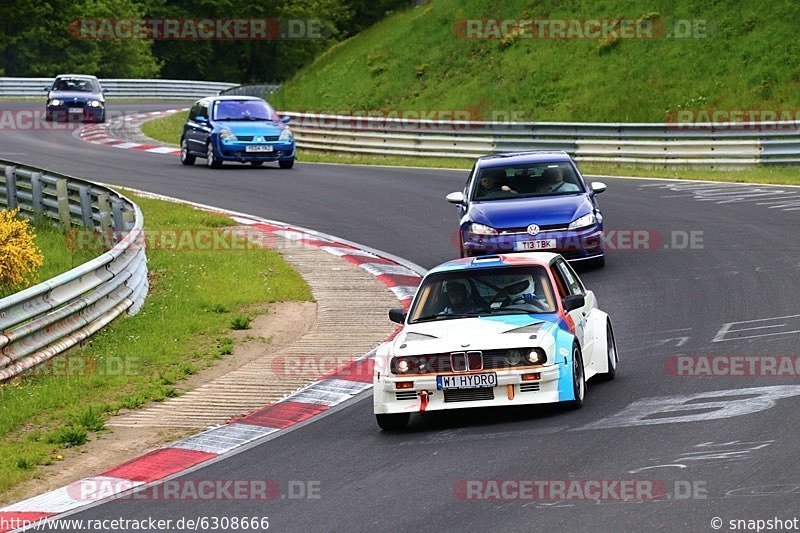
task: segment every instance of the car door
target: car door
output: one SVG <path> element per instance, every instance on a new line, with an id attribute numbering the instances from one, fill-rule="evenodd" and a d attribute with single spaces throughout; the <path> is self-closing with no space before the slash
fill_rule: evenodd
<path id="1" fill-rule="evenodd" d="M 195 153 L 204 154 L 206 150 L 205 147 L 209 137 L 211 130 L 209 119 L 209 103 L 201 100 L 194 105 L 191 110 L 187 122 L 187 130 L 185 134 L 187 141 L 187 146 L 190 151 Z"/>
<path id="2" fill-rule="evenodd" d="M 586 291 L 582 283 L 569 265 L 561 256 L 554 260 L 554 274 L 560 278 L 559 285 L 563 284 L 568 296 L 573 295 L 584 295 L 585 305 L 567 313 L 573 320 L 584 358 L 584 366 L 588 365 L 593 357 L 594 339 L 594 334 L 592 327 L 591 313 L 597 308 L 596 300 L 592 291 Z"/>

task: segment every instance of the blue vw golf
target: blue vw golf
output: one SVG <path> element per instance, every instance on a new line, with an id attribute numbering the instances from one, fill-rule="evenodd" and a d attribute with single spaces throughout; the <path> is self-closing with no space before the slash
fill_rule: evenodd
<path id="1" fill-rule="evenodd" d="M 197 157 L 205 158 L 209 168 L 220 168 L 225 161 L 240 162 L 260 166 L 265 162 L 278 162 L 281 169 L 293 168 L 296 152 L 294 136 L 288 125 L 289 117 L 279 117 L 273 108 L 261 98 L 241 96 L 219 96 L 204 98 L 196 102 L 190 111 L 181 136 L 181 162 L 185 165 L 193 165 Z"/>
<path id="2" fill-rule="evenodd" d="M 605 262 L 603 239 L 603 218 L 596 201 L 596 195 L 606 190 L 606 184 L 594 181 L 588 188 L 572 158 L 564 151 L 534 151 L 529 152 L 485 156 L 478 159 L 471 172 L 463 191 L 450 193 L 446 198 L 450 203 L 458 205 L 460 214 L 460 240 L 462 257 L 522 251 L 550 251 L 559 253 L 570 262 L 584 262 L 602 267 Z"/>

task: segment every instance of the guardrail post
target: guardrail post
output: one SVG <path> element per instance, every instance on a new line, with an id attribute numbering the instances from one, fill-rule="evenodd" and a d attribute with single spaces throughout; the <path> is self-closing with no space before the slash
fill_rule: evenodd
<path id="1" fill-rule="evenodd" d="M 124 212 L 124 207 L 123 202 L 119 200 L 114 200 L 116 201 L 112 201 L 112 207 L 114 226 L 115 234 L 120 235 L 125 229 L 125 222 L 123 214 Z"/>
<path id="2" fill-rule="evenodd" d="M 31 177 L 32 197 L 32 208 L 36 215 L 43 215 L 44 211 L 42 195 L 43 193 L 42 189 L 41 172 L 34 172 Z"/>
<path id="3" fill-rule="evenodd" d="M 94 223 L 92 213 L 92 201 L 89 186 L 85 185 L 78 186 L 82 219 L 84 227 L 88 229 L 94 229 Z"/>
<path id="4" fill-rule="evenodd" d="M 56 182 L 56 187 L 59 221 L 64 228 L 69 229 L 71 225 L 71 219 L 69 207 L 67 180 L 65 179 L 58 179 Z"/>
<path id="5" fill-rule="evenodd" d="M 100 228 L 106 245 L 110 248 L 115 244 L 115 240 L 112 234 L 112 225 L 111 204 L 109 199 L 109 195 L 105 193 L 100 193 L 97 198 L 97 202 L 99 210 L 100 224 Z"/>
<path id="6" fill-rule="evenodd" d="M 15 173 L 16 167 L 10 165 L 5 167 L 6 192 L 7 204 L 7 209 L 12 210 L 18 206 L 17 196 L 16 175 Z"/>

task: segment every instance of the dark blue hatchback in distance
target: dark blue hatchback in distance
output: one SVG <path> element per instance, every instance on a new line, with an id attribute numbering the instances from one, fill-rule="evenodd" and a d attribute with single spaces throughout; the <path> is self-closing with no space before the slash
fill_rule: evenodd
<path id="1" fill-rule="evenodd" d="M 293 134 L 288 125 L 289 117 L 279 117 L 273 108 L 261 98 L 242 96 L 220 96 L 201 99 L 192 106 L 181 136 L 181 162 L 186 165 L 193 165 L 197 157 L 206 158 L 207 166 L 218 169 L 225 161 L 245 163 L 260 166 L 265 162 L 278 162 L 281 169 L 291 169 L 297 153 Z"/>
<path id="2" fill-rule="evenodd" d="M 559 253 L 570 262 L 584 262 L 597 266 L 605 265 L 605 256 L 603 242 L 603 218 L 596 201 L 596 195 L 606 190 L 606 184 L 594 182 L 587 186 L 575 163 L 567 153 L 562 151 L 534 151 L 528 152 L 486 156 L 479 158 L 472 170 L 463 191 L 449 194 L 445 199 L 459 206 L 461 257 L 528 251 L 549 251 Z"/>
<path id="3" fill-rule="evenodd" d="M 69 74 L 63 74 L 56 77 L 51 85 L 45 86 L 43 90 L 47 93 L 46 112 L 45 116 L 47 121 L 56 120 L 77 120 L 85 122 L 104 122 L 106 117 L 104 94 L 106 90 L 102 88 L 98 80 L 95 76 Z"/>

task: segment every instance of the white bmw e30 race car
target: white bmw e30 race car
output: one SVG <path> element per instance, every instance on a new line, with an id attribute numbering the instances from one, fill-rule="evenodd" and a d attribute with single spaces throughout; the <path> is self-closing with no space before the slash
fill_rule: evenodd
<path id="1" fill-rule="evenodd" d="M 401 430 L 407 425 L 412 413 L 447 409 L 566 402 L 576 408 L 582 407 L 588 378 L 614 379 L 618 358 L 610 317 L 598 308 L 595 293 L 587 290 L 567 262 L 559 254 L 535 252 L 468 258 L 450 261 L 430 270 L 422 281 L 407 315 L 403 309 L 391 309 L 390 319 L 404 325 L 394 339 L 380 346 L 375 356 L 373 398 L 377 423 L 383 430 Z"/>

